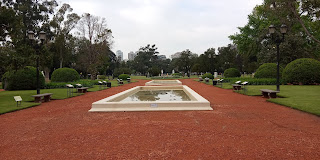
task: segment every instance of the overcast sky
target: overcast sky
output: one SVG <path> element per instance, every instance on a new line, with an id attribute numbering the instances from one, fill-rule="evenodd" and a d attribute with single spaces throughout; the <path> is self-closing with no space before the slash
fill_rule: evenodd
<path id="1" fill-rule="evenodd" d="M 124 58 L 127 58 L 127 54 L 131 51 L 136 51 L 142 46 L 149 44 L 156 44 L 160 53 L 168 57 L 174 53 L 189 49 L 194 53 L 201 54 L 209 48 L 216 48 L 224 46 L 232 42 L 227 37 L 239 31 L 236 27 L 243 26 L 247 23 L 247 17 L 252 11 L 255 6 L 262 4 L 262 0 L 61 0 L 57 0 L 61 3 L 69 3 L 74 10 L 74 12 L 80 14 L 87 13 L 106 18 L 108 26 L 113 31 L 114 40 L 113 51 L 121 50 L 124 54 Z"/>

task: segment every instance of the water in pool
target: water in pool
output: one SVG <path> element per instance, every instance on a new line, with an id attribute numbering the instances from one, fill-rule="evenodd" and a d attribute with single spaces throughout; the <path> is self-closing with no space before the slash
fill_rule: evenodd
<path id="1" fill-rule="evenodd" d="M 129 96 L 122 100 L 121 100 L 122 102 L 137 101 L 191 101 L 191 100 L 187 94 L 182 90 L 148 90 L 144 91 L 140 91 L 134 94 Z"/>

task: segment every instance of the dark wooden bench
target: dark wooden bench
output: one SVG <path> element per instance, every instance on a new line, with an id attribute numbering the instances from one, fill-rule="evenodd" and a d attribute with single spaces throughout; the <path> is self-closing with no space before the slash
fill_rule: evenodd
<path id="1" fill-rule="evenodd" d="M 261 93 L 262 91 L 262 96 L 266 98 L 276 98 L 277 97 L 276 94 L 280 92 L 278 91 L 277 91 L 266 89 L 260 89 Z"/>
<path id="2" fill-rule="evenodd" d="M 42 99 L 42 96 L 45 103 L 46 102 L 47 102 L 51 100 L 51 95 L 54 93 L 46 93 L 42 94 L 32 95 L 33 96 L 30 96 L 35 98 L 35 102 L 37 103 L 41 103 Z"/>
<path id="3" fill-rule="evenodd" d="M 233 90 L 237 90 L 237 91 L 242 89 L 242 85 L 235 84 L 231 85 L 233 86 Z"/>
<path id="4" fill-rule="evenodd" d="M 77 92 L 80 93 L 86 93 L 88 88 L 90 87 L 80 87 L 82 88 L 77 88 Z"/>

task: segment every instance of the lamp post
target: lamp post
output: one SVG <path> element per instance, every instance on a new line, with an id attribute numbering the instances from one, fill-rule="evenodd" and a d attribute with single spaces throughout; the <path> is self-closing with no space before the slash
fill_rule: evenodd
<path id="1" fill-rule="evenodd" d="M 279 67 L 280 57 L 279 48 L 280 44 L 284 41 L 284 36 L 287 32 L 287 26 L 283 24 L 282 24 L 280 28 L 280 33 L 282 34 L 281 38 L 278 34 L 275 36 L 276 28 L 274 25 L 270 25 L 269 28 L 269 34 L 271 34 L 272 38 L 272 39 L 275 43 L 277 47 L 277 91 L 280 91 L 280 74 Z"/>
<path id="2" fill-rule="evenodd" d="M 210 60 L 210 70 L 211 74 L 215 74 L 213 72 L 213 66 L 212 68 L 213 64 L 213 59 L 215 59 L 217 55 L 213 53 L 209 53 L 208 57 Z"/>
<path id="3" fill-rule="evenodd" d="M 40 38 L 40 47 L 37 42 L 36 45 L 36 50 L 38 51 L 36 51 L 38 55 L 37 56 L 36 62 L 37 68 L 36 72 L 37 86 L 37 94 L 40 94 L 39 73 L 40 72 L 39 65 L 40 55 L 40 51 L 39 51 L 41 47 L 43 44 L 43 43 L 46 39 L 46 32 L 42 31 L 40 31 L 38 37 L 39 40 Z M 33 44 L 33 41 L 36 41 L 35 34 L 33 31 L 28 31 L 28 36 L 29 40 L 31 40 Z"/>

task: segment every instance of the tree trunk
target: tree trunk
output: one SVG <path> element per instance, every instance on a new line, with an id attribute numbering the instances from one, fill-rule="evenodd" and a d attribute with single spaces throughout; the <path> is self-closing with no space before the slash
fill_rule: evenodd
<path id="1" fill-rule="evenodd" d="M 45 79 L 46 82 L 50 81 L 49 75 L 50 73 L 50 69 L 48 67 L 44 67 Z"/>

